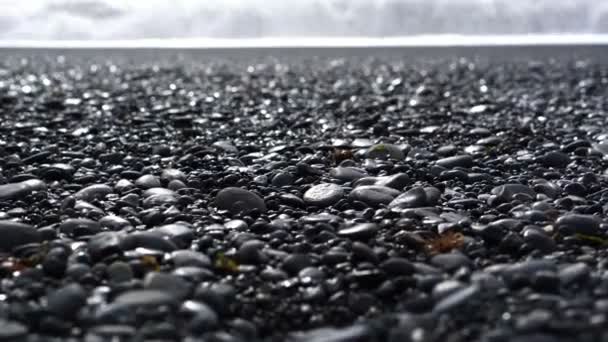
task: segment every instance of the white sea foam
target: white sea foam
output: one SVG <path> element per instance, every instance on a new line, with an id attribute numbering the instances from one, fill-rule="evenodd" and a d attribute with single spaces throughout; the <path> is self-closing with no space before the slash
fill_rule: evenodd
<path id="1" fill-rule="evenodd" d="M 231 38 L 244 39 L 300 37 L 397 37 L 441 34 L 467 35 L 540 34 L 597 34 L 608 33 L 608 1 L 596 0 L 361 0 L 31 0 L 0 0 L 0 40 L 103 40 L 107 41 L 179 38 Z"/>

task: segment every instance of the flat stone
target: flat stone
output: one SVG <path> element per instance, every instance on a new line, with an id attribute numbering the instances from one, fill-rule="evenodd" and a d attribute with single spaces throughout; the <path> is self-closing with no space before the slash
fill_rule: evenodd
<path id="1" fill-rule="evenodd" d="M 22 199 L 26 196 L 36 191 L 40 192 L 48 190 L 47 189 L 46 183 L 41 180 L 35 179 L 29 179 L 21 182 L 5 184 L 0 186 L 0 200 Z"/>
<path id="2" fill-rule="evenodd" d="M 528 186 L 514 183 L 515 184 L 507 184 L 499 186 L 493 188 L 491 192 L 504 202 L 509 202 L 513 200 L 515 196 L 520 194 L 528 196 L 532 199 L 536 196 L 536 192 Z"/>
<path id="3" fill-rule="evenodd" d="M 72 219 L 68 219 L 59 224 L 59 231 L 64 234 L 72 236 L 82 236 L 93 235 L 101 232 L 101 225 L 99 222 L 84 218 L 76 218 Z"/>
<path id="4" fill-rule="evenodd" d="M 175 180 L 182 181 L 182 182 L 186 180 L 186 174 L 180 170 L 171 168 L 167 168 L 169 169 L 164 169 L 161 174 L 160 179 L 165 182 L 168 183 Z"/>
<path id="5" fill-rule="evenodd" d="M 394 275 L 408 275 L 412 274 L 415 270 L 415 266 L 405 258 L 393 257 L 386 260 L 379 265 L 381 269 L 389 274 Z"/>
<path id="6" fill-rule="evenodd" d="M 360 201 L 365 203 L 371 206 L 378 206 L 384 204 L 389 204 L 396 197 L 400 195 L 399 191 L 389 187 L 384 186 L 372 185 L 367 186 L 360 186 L 351 191 L 349 195 L 349 198 L 355 201 Z"/>
<path id="7" fill-rule="evenodd" d="M 423 187 L 415 187 L 398 196 L 394 200 L 389 203 L 389 207 L 394 208 L 414 208 L 423 207 L 427 205 L 427 194 Z"/>
<path id="8" fill-rule="evenodd" d="M 306 204 L 313 206 L 321 207 L 325 207 L 330 206 L 338 202 L 344 195 L 344 191 L 342 187 L 336 184 L 330 183 L 324 183 L 313 186 L 304 193 L 303 199 Z"/>
<path id="9" fill-rule="evenodd" d="M 371 328 L 362 324 L 358 324 L 347 327 L 341 328 L 320 328 L 306 332 L 296 333 L 290 336 L 289 340 L 296 342 L 341 342 L 370 341 L 374 340 L 374 334 Z"/>
<path id="10" fill-rule="evenodd" d="M 271 183 L 274 186 L 280 187 L 292 185 L 294 181 L 294 177 L 291 173 L 287 172 L 279 172 L 272 178 Z"/>
<path id="11" fill-rule="evenodd" d="M 551 151 L 543 155 L 540 159 L 541 164 L 545 166 L 559 168 L 563 168 L 567 166 L 570 162 L 570 157 L 566 154 L 562 152 L 556 151 Z"/>
<path id="12" fill-rule="evenodd" d="M 0 220 L 0 252 L 9 252 L 16 247 L 26 244 L 40 242 L 42 238 L 41 234 L 31 225 L 15 222 L 14 221 Z"/>
<path id="13" fill-rule="evenodd" d="M 147 208 L 164 205 L 173 205 L 178 203 L 178 202 L 177 198 L 173 195 L 163 194 L 156 194 L 158 195 L 153 195 L 146 197 L 143 201 L 143 206 Z"/>
<path id="14" fill-rule="evenodd" d="M 411 182 L 410 178 L 407 174 L 403 173 L 398 173 L 393 175 L 377 177 L 377 182 L 376 180 L 375 185 L 390 187 L 400 191 Z"/>
<path id="15" fill-rule="evenodd" d="M 438 314 L 448 312 L 458 308 L 464 305 L 468 302 L 478 294 L 480 289 L 479 289 L 478 285 L 474 284 L 455 291 L 444 298 L 437 303 L 433 309 L 433 314 Z"/>
<path id="16" fill-rule="evenodd" d="M 388 159 L 388 158 L 392 159 L 401 160 L 405 159 L 405 154 L 403 150 L 399 146 L 391 144 L 386 144 L 382 143 L 371 146 L 366 153 L 366 157 L 373 159 Z"/>
<path id="17" fill-rule="evenodd" d="M 132 227 L 131 223 L 127 220 L 119 216 L 113 215 L 103 216 L 99 221 L 99 224 L 103 227 L 107 228 L 114 231 L 118 231 L 124 229 L 126 229 Z"/>
<path id="18" fill-rule="evenodd" d="M 142 290 L 133 290 L 120 294 L 114 301 L 114 303 L 128 307 L 147 307 L 170 306 L 176 305 L 178 300 L 177 297 L 165 291 L 153 289 L 144 289 Z"/>
<path id="19" fill-rule="evenodd" d="M 74 196 L 76 199 L 85 201 L 90 202 L 96 199 L 103 199 L 107 195 L 113 192 L 112 188 L 105 184 L 93 184 L 82 189 L 75 193 Z"/>
<path id="20" fill-rule="evenodd" d="M 445 270 L 452 271 L 457 269 L 461 267 L 467 267 L 472 265 L 471 260 L 465 255 L 459 252 L 453 252 L 449 253 L 440 254 L 436 255 L 431 258 L 431 264 L 435 266 L 439 267 Z"/>
<path id="21" fill-rule="evenodd" d="M 447 168 L 462 167 L 469 167 L 473 165 L 473 158 L 469 155 L 456 155 L 458 156 L 453 156 L 440 159 L 436 161 L 436 164 L 443 167 Z"/>
<path id="22" fill-rule="evenodd" d="M 146 189 L 154 188 L 162 186 L 161 185 L 161 183 L 158 177 L 153 175 L 144 175 L 140 177 L 135 181 L 135 185 L 141 188 Z"/>
<path id="23" fill-rule="evenodd" d="M 179 247 L 184 248 L 189 247 L 191 242 L 195 237 L 194 231 L 188 224 L 178 223 L 174 223 L 172 224 L 165 225 L 152 229 L 151 231 L 158 233 L 163 236 L 168 238 Z"/>
<path id="24" fill-rule="evenodd" d="M 149 232 L 141 232 L 131 233 L 125 236 L 120 243 L 120 248 L 123 250 L 132 250 L 140 247 L 155 250 L 167 252 L 171 252 L 179 248 L 170 240 L 164 238 L 161 234 L 148 231 Z"/>
<path id="25" fill-rule="evenodd" d="M 330 175 L 334 178 L 339 180 L 351 182 L 367 176 L 367 172 L 365 170 L 353 167 L 337 167 L 330 170 Z"/>
<path id="26" fill-rule="evenodd" d="M 344 228 L 338 231 L 339 236 L 351 239 L 358 240 L 365 240 L 370 238 L 374 236 L 379 229 L 378 225 L 374 223 L 361 223 L 350 227 Z"/>
<path id="27" fill-rule="evenodd" d="M 142 195 L 143 198 L 145 198 L 156 195 L 169 196 L 176 197 L 177 195 L 175 191 L 166 188 L 158 187 L 152 187 L 154 188 L 149 188 L 144 191 Z"/>
<path id="28" fill-rule="evenodd" d="M 601 225 L 601 220 L 599 217 L 591 215 L 571 214 L 567 214 L 560 217 L 556 220 L 556 227 L 559 232 L 566 235 L 580 234 L 587 235 L 595 235 L 599 233 L 600 223 Z"/>
<path id="29" fill-rule="evenodd" d="M 199 252 L 194 251 L 190 250 L 178 250 L 171 253 L 170 259 L 176 267 L 192 266 L 208 268 L 211 267 L 211 262 L 210 258 L 206 255 Z"/>
<path id="30" fill-rule="evenodd" d="M 266 212 L 267 209 L 264 200 L 253 192 L 244 189 L 233 187 L 229 187 L 221 190 L 216 196 L 215 203 L 219 210 L 228 210 L 232 215 L 244 212 L 246 213 L 255 210 L 262 213 Z"/>

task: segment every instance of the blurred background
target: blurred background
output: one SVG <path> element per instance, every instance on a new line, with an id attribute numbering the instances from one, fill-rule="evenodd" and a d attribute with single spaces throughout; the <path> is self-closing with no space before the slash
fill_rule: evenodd
<path id="1" fill-rule="evenodd" d="M 482 35 L 541 34 L 599 34 L 608 32 L 608 1 L 598 0 L 199 0 L 0 0 L 0 40 L 96 40 L 182 38 L 251 38 L 274 37 L 392 37 L 434 34 Z"/>

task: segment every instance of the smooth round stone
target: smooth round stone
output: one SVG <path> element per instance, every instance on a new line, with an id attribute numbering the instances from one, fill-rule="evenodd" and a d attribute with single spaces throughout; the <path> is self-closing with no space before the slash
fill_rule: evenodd
<path id="1" fill-rule="evenodd" d="M 167 187 L 168 189 L 173 191 L 177 191 L 181 189 L 186 188 L 187 186 L 183 181 L 177 180 L 172 180 L 168 183 Z"/>
<path id="2" fill-rule="evenodd" d="M 330 170 L 330 175 L 334 178 L 340 180 L 349 182 L 354 181 L 367 176 L 368 175 L 366 171 L 358 168 L 352 167 L 337 167 Z"/>
<path id="3" fill-rule="evenodd" d="M 523 233 L 524 241 L 528 246 L 534 249 L 547 253 L 553 252 L 556 248 L 556 243 L 548 234 L 543 231 L 539 229 L 529 228 L 525 229 Z"/>
<path id="4" fill-rule="evenodd" d="M 127 220 L 119 216 L 113 215 L 103 216 L 99 221 L 99 224 L 103 227 L 107 228 L 111 230 L 117 231 L 128 228 L 132 227 L 131 223 Z"/>
<path id="5" fill-rule="evenodd" d="M 263 252 L 261 251 L 265 244 L 264 242 L 259 240 L 254 239 L 243 242 L 240 246 L 237 252 L 238 259 L 241 263 L 255 265 L 260 263 L 265 258 Z"/>
<path id="6" fill-rule="evenodd" d="M 400 191 L 411 182 L 410 178 L 407 174 L 403 173 L 398 173 L 393 175 L 377 177 L 377 182 L 376 180 L 375 185 L 384 186 L 392 188 Z"/>
<path id="7" fill-rule="evenodd" d="M 90 238 L 87 244 L 87 249 L 91 257 L 94 261 L 98 261 L 104 258 L 121 252 L 122 250 L 121 246 L 120 246 L 123 236 L 122 234 L 114 232 L 103 232 L 97 234 Z"/>
<path id="8" fill-rule="evenodd" d="M 562 191 L 560 187 L 554 183 L 546 181 L 542 181 L 534 185 L 534 191 L 545 195 L 550 198 L 555 198 L 560 195 L 561 191 Z"/>
<path id="9" fill-rule="evenodd" d="M 131 340 L 136 333 L 136 328 L 128 325 L 112 324 L 108 324 L 104 325 L 98 325 L 91 328 L 85 338 L 85 342 L 93 342 L 112 341 L 113 339 L 124 340 Z"/>
<path id="10" fill-rule="evenodd" d="M 427 205 L 427 194 L 424 189 L 420 187 L 416 187 L 411 189 L 400 195 L 393 200 L 389 203 L 389 207 L 394 208 L 414 208 L 423 207 Z"/>
<path id="11" fill-rule="evenodd" d="M 171 224 L 160 226 L 149 231 L 157 233 L 162 236 L 167 238 L 173 242 L 179 247 L 185 248 L 189 246 L 195 236 L 194 231 L 188 224 L 178 223 Z"/>
<path id="12" fill-rule="evenodd" d="M 93 184 L 82 189 L 75 193 L 74 196 L 76 199 L 85 201 L 90 202 L 96 199 L 103 199 L 107 195 L 112 193 L 113 191 L 111 187 L 105 184 Z"/>
<path id="13" fill-rule="evenodd" d="M 568 265 L 564 267 L 558 271 L 558 276 L 562 284 L 567 286 L 572 284 L 586 281 L 589 278 L 591 271 L 590 267 L 587 264 L 580 262 L 574 264 Z"/>
<path id="14" fill-rule="evenodd" d="M 351 191 L 349 198 L 355 201 L 360 201 L 365 203 L 371 206 L 378 206 L 384 204 L 389 204 L 396 197 L 400 195 L 399 191 L 389 187 L 374 185 L 367 186 L 360 186 Z"/>
<path id="15" fill-rule="evenodd" d="M 366 153 L 366 157 L 372 159 L 388 159 L 388 158 L 392 159 L 401 160 L 405 159 L 405 154 L 403 150 L 399 146 L 392 144 L 386 144 L 382 143 L 371 146 Z"/>
<path id="16" fill-rule="evenodd" d="M 465 287 L 465 286 L 462 282 L 455 280 L 446 280 L 436 284 L 433 288 L 432 293 L 432 297 L 436 300 L 442 299 L 451 294 Z"/>
<path id="17" fill-rule="evenodd" d="M 545 271 L 554 272 L 556 271 L 556 263 L 554 260 L 546 259 L 532 259 L 510 265 L 505 269 L 503 271 L 503 276 L 506 276 L 508 278 L 513 278 L 517 277 L 530 278 L 536 274 L 536 273 Z"/>
<path id="18" fill-rule="evenodd" d="M 352 244 L 351 248 L 354 258 L 357 259 L 371 262 L 375 264 L 378 263 L 379 259 L 377 255 L 372 248 L 370 248 L 367 244 L 357 241 Z"/>
<path id="19" fill-rule="evenodd" d="M 217 195 L 215 199 L 215 203 L 218 209 L 228 211 L 232 214 L 237 214 L 243 212 L 247 213 L 256 210 L 262 213 L 266 212 L 267 209 L 264 200 L 253 192 L 244 189 L 233 187 L 229 187 L 221 190 Z"/>
<path id="20" fill-rule="evenodd" d="M 6 319 L 0 319 L 0 341 L 24 341 L 29 331 L 27 326 L 17 322 L 5 320 Z"/>
<path id="21" fill-rule="evenodd" d="M 330 183 L 324 183 L 313 186 L 304 193 L 303 199 L 306 204 L 313 206 L 321 207 L 325 207 L 330 206 L 336 203 L 344 197 L 344 189 L 340 186 L 336 184 Z"/>
<path id="22" fill-rule="evenodd" d="M 70 284 L 51 293 L 47 297 L 47 309 L 54 315 L 62 317 L 74 317 L 82 307 L 86 304 L 87 294 L 83 287 L 78 284 Z"/>
<path id="23" fill-rule="evenodd" d="M 325 275 L 323 271 L 318 268 L 314 267 L 307 267 L 303 269 L 298 273 L 298 277 L 303 278 L 308 278 L 316 282 L 320 282 L 324 280 L 325 280 Z"/>
<path id="24" fill-rule="evenodd" d="M 562 168 L 566 167 L 570 162 L 570 157 L 566 154 L 562 152 L 556 151 L 552 151 L 545 154 L 540 158 L 540 162 L 545 166 L 549 167 Z"/>
<path id="25" fill-rule="evenodd" d="M 133 278 L 133 271 L 131 267 L 128 263 L 121 261 L 116 261 L 111 264 L 107 267 L 106 272 L 108 279 L 111 283 L 123 283 L 130 282 Z"/>
<path id="26" fill-rule="evenodd" d="M 440 254 L 436 255 L 431 258 L 431 264 L 435 266 L 439 267 L 445 270 L 452 271 L 461 267 L 467 267 L 472 265 L 471 260 L 465 255 L 459 252 L 453 252 L 449 253 Z"/>
<path id="27" fill-rule="evenodd" d="M 469 155 L 456 155 L 458 156 L 453 156 L 440 159 L 436 161 L 436 164 L 443 167 L 447 168 L 462 167 L 469 167 L 473 165 L 473 158 Z"/>
<path id="28" fill-rule="evenodd" d="M 120 193 L 124 193 L 126 191 L 131 189 L 135 187 L 135 185 L 130 181 L 126 179 L 121 179 L 115 184 L 114 189 Z"/>
<path id="29" fill-rule="evenodd" d="M 206 255 L 199 252 L 194 251 L 190 250 L 179 250 L 171 253 L 170 259 L 176 267 L 180 267 L 191 266 L 207 268 L 211 267 L 211 262 L 210 258 Z"/>
<path id="30" fill-rule="evenodd" d="M 264 185 L 268 184 L 268 177 L 265 175 L 261 175 L 254 177 L 253 180 L 254 183 Z"/>
<path id="31" fill-rule="evenodd" d="M 294 334 L 290 341 L 297 342 L 343 342 L 366 341 L 372 341 L 375 339 L 372 327 L 366 324 L 356 324 L 345 327 L 337 328 L 325 327 Z"/>
<path id="32" fill-rule="evenodd" d="M 93 235 L 101 232 L 102 228 L 99 222 L 84 218 L 77 218 L 75 219 L 69 219 L 63 222 L 59 226 L 59 231 L 64 234 L 72 236 L 82 236 Z"/>
<path id="33" fill-rule="evenodd" d="M 591 215 L 571 214 L 567 214 L 560 217 L 556 220 L 556 226 L 558 231 L 563 234 L 568 235 L 578 234 L 589 235 L 598 235 L 601 222 L 601 220 L 599 217 Z"/>
<path id="34" fill-rule="evenodd" d="M 167 252 L 171 252 L 179 248 L 171 241 L 165 238 L 160 234 L 152 232 L 137 232 L 135 233 L 131 233 L 125 236 L 120 243 L 120 248 L 123 250 L 132 250 L 140 247 L 143 248 Z"/>
<path id="35" fill-rule="evenodd" d="M 191 331 L 197 333 L 201 333 L 206 332 L 216 327 L 219 323 L 219 317 L 217 313 L 208 305 L 204 303 L 191 301 L 187 301 L 181 306 L 183 307 L 179 310 L 183 312 L 185 311 L 193 316 L 188 325 Z"/>
<path id="36" fill-rule="evenodd" d="M 249 227 L 248 226 L 247 222 L 244 221 L 239 219 L 234 219 L 236 220 L 231 220 L 225 223 L 224 226 L 226 229 L 235 230 L 245 230 Z"/>
<path id="37" fill-rule="evenodd" d="M 292 254 L 287 256 L 283 262 L 281 268 L 291 275 L 296 275 L 302 270 L 308 267 L 312 266 L 312 262 L 311 258 L 307 255 L 303 254 Z"/>
<path id="38" fill-rule="evenodd" d="M 161 183 L 158 177 L 153 175 L 144 175 L 140 177 L 135 181 L 135 185 L 141 188 L 145 189 L 156 188 L 161 186 Z"/>
<path id="39" fill-rule="evenodd" d="M 374 236 L 379 229 L 378 225 L 374 223 L 362 223 L 350 227 L 344 228 L 338 231 L 338 235 L 341 237 L 357 240 L 365 240 L 370 238 Z"/>
<path id="40" fill-rule="evenodd" d="M 26 244 L 40 242 L 42 239 L 41 235 L 33 226 L 26 224 L 15 222 L 14 221 L 0 220 L 0 252 L 10 252 L 16 247 Z"/>
<path id="41" fill-rule="evenodd" d="M 520 184 L 507 184 L 499 186 L 493 188 L 491 192 L 504 202 L 509 202 L 513 200 L 516 195 L 521 194 L 534 198 L 536 196 L 536 192 L 528 186 Z"/>
<path id="42" fill-rule="evenodd" d="M 478 285 L 474 284 L 455 291 L 444 298 L 437 303 L 433 309 L 433 313 L 437 314 L 442 313 L 448 312 L 458 308 L 478 295 L 480 289 Z"/>
<path id="43" fill-rule="evenodd" d="M 0 185 L 0 200 L 21 199 L 30 194 L 36 191 L 40 192 L 48 190 L 47 189 L 46 183 L 40 180 L 36 179 L 29 179 L 24 181 L 16 183 L 12 183 Z"/>
<path id="44" fill-rule="evenodd" d="M 287 172 L 279 172 L 272 178 L 271 183 L 274 187 L 275 186 L 279 187 L 286 186 L 293 184 L 294 180 L 294 178 L 292 174 Z"/>
<path id="45" fill-rule="evenodd" d="M 168 183 L 175 180 L 182 181 L 182 182 L 186 180 L 186 174 L 178 169 L 169 168 L 163 170 L 160 177 L 161 180 Z"/>
<path id="46" fill-rule="evenodd" d="M 393 257 L 388 259 L 380 264 L 380 268 L 387 273 L 393 275 L 399 275 L 399 276 L 412 274 L 415 270 L 415 266 L 405 258 Z"/>
<path id="47" fill-rule="evenodd" d="M 114 304 L 123 305 L 127 307 L 155 307 L 168 305 L 171 306 L 176 305 L 178 298 L 172 294 L 165 291 L 154 289 L 144 289 L 142 290 L 132 290 L 121 294 L 114 300 Z"/>
<path id="48" fill-rule="evenodd" d="M 238 153 L 238 150 L 231 142 L 227 141 L 216 141 L 211 145 L 225 152 L 230 153 Z"/>
<path id="49" fill-rule="evenodd" d="M 171 274 L 156 272 L 151 272 L 146 275 L 143 284 L 145 289 L 153 289 L 163 291 L 179 299 L 184 299 L 190 292 L 190 284 L 181 278 L 177 276 Z"/>
<path id="50" fill-rule="evenodd" d="M 229 310 L 229 306 L 234 299 L 237 290 L 231 285 L 223 283 L 204 283 L 199 285 L 198 285 L 194 293 L 194 298 L 203 302 L 209 305 L 217 312 L 221 314 L 226 314 Z M 281 280 L 287 278 L 286 274 Z M 277 270 L 279 272 L 283 272 L 278 270 Z"/>
<path id="51" fill-rule="evenodd" d="M 153 187 L 155 188 L 150 188 L 144 191 L 142 195 L 144 198 L 152 196 L 169 196 L 176 197 L 177 195 L 174 191 L 166 188 L 158 187 Z"/>
<path id="52" fill-rule="evenodd" d="M 152 195 L 145 198 L 142 203 L 144 207 L 149 208 L 157 206 L 168 205 L 174 205 L 178 203 L 178 202 L 177 198 L 173 195 L 161 194 L 157 194 L 159 195 Z"/>

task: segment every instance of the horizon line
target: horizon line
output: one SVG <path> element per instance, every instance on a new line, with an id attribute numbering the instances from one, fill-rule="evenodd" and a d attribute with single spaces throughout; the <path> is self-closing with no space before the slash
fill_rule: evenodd
<path id="1" fill-rule="evenodd" d="M 162 49 L 227 49 L 250 48 L 353 48 L 434 47 L 520 46 L 608 45 L 608 34 L 551 34 L 511 35 L 471 35 L 441 34 L 439 35 L 425 35 L 390 37 L 274 37 L 252 38 L 178 38 L 107 40 L 0 40 L 0 48 L 63 49 L 141 49 L 145 48 Z"/>

